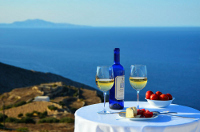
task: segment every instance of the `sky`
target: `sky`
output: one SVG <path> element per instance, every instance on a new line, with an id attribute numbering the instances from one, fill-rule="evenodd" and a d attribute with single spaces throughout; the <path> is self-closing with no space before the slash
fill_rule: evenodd
<path id="1" fill-rule="evenodd" d="M 23 21 L 29 19 L 42 19 L 48 21 L 59 23 L 68 23 L 81 25 L 115 27 L 139 27 L 172 26 L 200 26 L 200 0 L 0 0 L 0 23 L 11 23 L 15 21 Z"/>

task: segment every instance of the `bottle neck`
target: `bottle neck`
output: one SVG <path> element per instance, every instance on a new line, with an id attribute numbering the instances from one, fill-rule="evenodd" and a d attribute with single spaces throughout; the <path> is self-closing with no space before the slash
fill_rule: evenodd
<path id="1" fill-rule="evenodd" d="M 114 51 L 114 64 L 120 64 L 120 55 L 119 51 Z"/>

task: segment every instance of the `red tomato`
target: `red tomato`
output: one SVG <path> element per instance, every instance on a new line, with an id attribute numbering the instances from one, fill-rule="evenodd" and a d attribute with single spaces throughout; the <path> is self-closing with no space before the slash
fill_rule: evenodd
<path id="1" fill-rule="evenodd" d="M 147 110 L 144 109 L 140 109 L 144 112 Z"/>
<path id="2" fill-rule="evenodd" d="M 171 99 L 173 98 L 171 94 L 168 93 L 166 94 L 169 98 L 169 100 L 173 100 Z"/>
<path id="3" fill-rule="evenodd" d="M 153 112 L 145 112 L 144 114 L 145 118 L 151 118 L 153 116 Z"/>
<path id="4" fill-rule="evenodd" d="M 143 111 L 139 109 L 137 109 L 137 115 L 139 115 L 143 116 Z"/>
<path id="5" fill-rule="evenodd" d="M 150 97 L 153 93 L 153 92 L 149 90 L 149 91 L 146 92 L 146 99 L 150 99 Z"/>
<path id="6" fill-rule="evenodd" d="M 169 100 L 169 97 L 165 94 L 161 94 L 160 96 L 160 100 Z"/>
<path id="7" fill-rule="evenodd" d="M 162 93 L 163 92 L 157 91 L 158 92 L 154 93 L 158 95 L 158 98 Z"/>
<path id="8" fill-rule="evenodd" d="M 153 112 L 150 112 L 147 108 L 146 110 L 144 109 L 141 109 L 146 111 L 144 113 L 143 111 L 143 115 L 145 118 L 149 118 L 153 116 Z"/>
<path id="9" fill-rule="evenodd" d="M 150 97 L 151 100 L 158 100 L 159 99 L 157 95 L 156 94 L 152 94 Z"/>

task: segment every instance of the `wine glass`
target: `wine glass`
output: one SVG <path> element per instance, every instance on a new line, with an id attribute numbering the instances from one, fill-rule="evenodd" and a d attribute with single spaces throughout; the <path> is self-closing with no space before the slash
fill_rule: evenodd
<path id="1" fill-rule="evenodd" d="M 139 109 L 139 94 L 140 90 L 141 90 L 146 86 L 147 82 L 147 70 L 146 65 L 131 65 L 130 70 L 130 76 L 129 78 L 130 84 L 137 92 L 137 109 Z"/>
<path id="2" fill-rule="evenodd" d="M 106 92 L 111 89 L 114 83 L 114 75 L 113 68 L 110 66 L 97 66 L 96 78 L 95 81 L 96 79 L 96 84 L 98 88 L 102 91 L 103 91 L 104 99 L 104 109 L 101 111 L 97 113 L 101 114 L 108 114 L 112 112 L 106 110 L 105 107 L 106 96 Z"/>

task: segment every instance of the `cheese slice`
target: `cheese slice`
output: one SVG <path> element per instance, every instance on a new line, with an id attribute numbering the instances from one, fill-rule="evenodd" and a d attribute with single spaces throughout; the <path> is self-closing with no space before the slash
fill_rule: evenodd
<path id="1" fill-rule="evenodd" d="M 130 107 L 126 109 L 126 117 L 129 118 L 134 118 L 137 114 L 137 108 L 135 107 Z"/>

